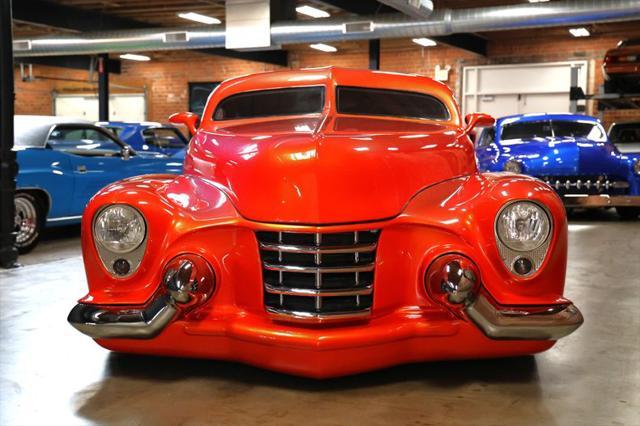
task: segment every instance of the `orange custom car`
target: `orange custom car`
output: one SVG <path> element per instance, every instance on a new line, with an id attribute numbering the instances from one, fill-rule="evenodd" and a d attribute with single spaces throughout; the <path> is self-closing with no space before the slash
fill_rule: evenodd
<path id="1" fill-rule="evenodd" d="M 186 158 L 183 176 L 151 175 L 128 179 L 108 186 L 90 201 L 83 218 L 83 256 L 90 290 L 69 314 L 69 323 L 110 351 L 233 360 L 288 373 L 319 378 L 351 374 L 397 364 L 430 360 L 512 356 L 539 353 L 578 328 L 583 320 L 580 312 L 563 294 L 567 255 L 567 223 L 562 203 L 552 188 L 530 177 L 503 173 L 479 174 L 468 134 L 475 125 L 491 125 L 494 119 L 482 114 L 469 115 L 464 122 L 448 87 L 423 76 L 331 68 L 271 72 L 226 80 L 211 95 L 201 118 L 187 112 L 172 116 L 172 121 L 186 124 L 194 134 Z"/>

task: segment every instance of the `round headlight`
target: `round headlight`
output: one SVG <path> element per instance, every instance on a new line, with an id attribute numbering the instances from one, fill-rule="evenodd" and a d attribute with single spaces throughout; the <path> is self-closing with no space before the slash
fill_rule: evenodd
<path id="1" fill-rule="evenodd" d="M 636 159 L 633 166 L 633 170 L 636 175 L 640 175 L 640 159 Z"/>
<path id="2" fill-rule="evenodd" d="M 146 231 L 146 224 L 142 215 L 134 208 L 130 206 L 122 204 L 114 204 L 102 210 L 95 219 L 93 229 L 95 241 L 104 248 L 115 253 L 128 253 L 139 247 L 145 239 Z"/>
<path id="3" fill-rule="evenodd" d="M 529 201 L 518 201 L 510 204 L 503 208 L 499 214 L 496 227 L 497 236 L 504 245 L 513 250 L 522 252 L 534 250 L 542 245 L 547 239 L 550 233 L 551 225 L 549 216 L 543 208 L 537 204 Z"/>
<path id="4" fill-rule="evenodd" d="M 511 159 L 506 162 L 503 168 L 504 171 L 518 174 L 522 173 L 522 165 L 519 161 Z"/>

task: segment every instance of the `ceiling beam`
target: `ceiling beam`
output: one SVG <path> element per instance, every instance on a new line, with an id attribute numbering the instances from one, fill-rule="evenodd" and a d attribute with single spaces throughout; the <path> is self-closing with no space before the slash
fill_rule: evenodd
<path id="1" fill-rule="evenodd" d="M 446 35 L 444 36 L 430 37 L 434 40 L 440 43 L 467 51 L 478 55 L 485 56 L 487 55 L 487 50 L 488 40 L 473 33 L 455 33 L 457 34 Z"/>
<path id="2" fill-rule="evenodd" d="M 230 58 L 248 60 L 283 66 L 288 66 L 288 52 L 285 50 L 274 50 L 252 51 L 240 51 L 221 48 L 211 48 L 209 49 L 196 49 L 195 51 L 208 54 Z"/>
<path id="3" fill-rule="evenodd" d="M 435 36 L 431 37 L 434 41 L 479 55 L 486 56 L 487 50 L 487 40 L 475 34 L 469 33 L 460 33 L 444 36 Z M 341 9 L 347 12 L 359 15 L 373 15 L 379 13 L 396 13 L 397 10 L 381 3 L 376 0 L 360 0 L 356 1 L 350 0 L 320 0 L 324 3 Z"/>
<path id="4" fill-rule="evenodd" d="M 13 2 L 13 20 L 78 32 L 107 30 L 156 28 L 156 25 L 132 19 L 118 17 L 110 14 L 98 11 L 91 11 L 42 0 L 22 0 Z M 221 49 L 196 49 L 197 52 L 218 56 L 234 58 L 287 66 L 287 51 L 244 52 Z M 75 61 L 66 56 L 57 57 L 26 58 L 19 62 L 84 69 L 88 69 L 88 55 L 81 60 Z M 287 14 L 295 13 L 293 0 L 274 0 L 276 17 Z M 116 66 L 109 69 L 120 69 L 120 65 Z M 56 58 L 64 58 L 57 61 Z"/>
<path id="5" fill-rule="evenodd" d="M 13 19 L 19 21 L 68 30 L 81 32 L 88 31 L 151 28 L 156 26 L 154 25 L 130 19 L 118 17 L 98 11 L 91 11 L 78 8 L 41 0 L 21 0 L 13 2 Z"/>
<path id="6" fill-rule="evenodd" d="M 395 9 L 380 3 L 375 0 L 319 0 L 323 3 L 343 10 L 347 12 L 359 15 L 370 15 L 380 13 L 393 13 L 397 12 Z"/>
<path id="7" fill-rule="evenodd" d="M 270 0 L 270 18 L 271 22 L 285 21 L 289 21 L 296 20 L 297 16 L 296 7 L 296 0 Z"/>

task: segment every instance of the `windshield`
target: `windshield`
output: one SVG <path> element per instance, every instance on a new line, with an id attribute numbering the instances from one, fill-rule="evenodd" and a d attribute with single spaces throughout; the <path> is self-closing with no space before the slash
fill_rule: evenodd
<path id="1" fill-rule="evenodd" d="M 324 104 L 324 87 L 301 87 L 295 88 L 255 91 L 233 95 L 220 102 L 214 113 L 214 121 L 274 116 L 297 115 L 316 113 L 322 112 Z"/>
<path id="2" fill-rule="evenodd" d="M 610 138 L 611 142 L 618 144 L 633 143 L 640 143 L 640 122 L 635 123 L 631 123 L 617 124 L 612 127 L 610 131 Z"/>
<path id="3" fill-rule="evenodd" d="M 150 128 L 143 131 L 143 137 L 146 144 L 161 148 L 183 148 L 186 146 L 187 142 L 177 129 L 171 128 Z"/>
<path id="4" fill-rule="evenodd" d="M 604 132 L 599 124 L 595 122 L 558 120 L 545 120 L 541 121 L 532 121 L 511 123 L 503 126 L 501 139 L 505 140 L 514 139 L 527 139 L 553 137 L 560 138 L 587 138 L 593 140 L 603 140 L 606 138 Z"/>
<path id="5" fill-rule="evenodd" d="M 429 95 L 417 93 L 392 90 L 355 87 L 345 87 L 337 87 L 337 109 L 339 113 L 359 115 L 388 116 L 395 117 L 429 119 L 436 120 L 448 120 L 450 116 L 446 106 L 438 99 Z"/>
<path id="6" fill-rule="evenodd" d="M 538 138 L 553 137 L 552 130 L 550 121 L 544 120 L 546 121 L 535 121 L 519 122 L 503 125 L 502 130 L 501 139 L 505 140 L 512 139 L 527 139 Z"/>

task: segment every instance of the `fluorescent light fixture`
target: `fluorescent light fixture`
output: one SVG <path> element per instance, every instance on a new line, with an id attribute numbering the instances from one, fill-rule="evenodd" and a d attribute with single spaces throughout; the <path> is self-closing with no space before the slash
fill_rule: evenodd
<path id="1" fill-rule="evenodd" d="M 201 14 L 193 12 L 184 12 L 182 13 L 178 13 L 178 16 L 185 19 L 205 24 L 209 25 L 214 24 L 220 24 L 221 22 L 219 19 Z"/>
<path id="2" fill-rule="evenodd" d="M 427 38 L 414 38 L 411 40 L 415 43 L 420 45 L 424 47 L 432 47 L 437 45 L 437 44 L 434 40 Z"/>
<path id="3" fill-rule="evenodd" d="M 333 46 L 321 43 L 316 43 L 318 44 L 312 44 L 308 46 L 311 47 L 311 48 L 325 52 L 336 52 L 337 48 Z"/>
<path id="4" fill-rule="evenodd" d="M 590 33 L 588 29 L 584 27 L 581 27 L 577 28 L 573 28 L 569 29 L 569 32 L 575 37 L 586 37 L 590 36 Z"/>
<path id="5" fill-rule="evenodd" d="M 136 54 L 134 54 L 126 53 L 128 54 L 121 54 L 119 57 L 122 59 L 137 61 L 149 61 L 152 59 L 148 56 Z"/>
<path id="6" fill-rule="evenodd" d="M 528 0 L 530 4 L 531 3 L 539 3 L 551 1 L 549 0 Z"/>
<path id="7" fill-rule="evenodd" d="M 325 18 L 331 16 L 328 12 L 306 5 L 302 6 L 296 7 L 296 11 L 301 14 L 309 16 L 315 18 Z"/>

